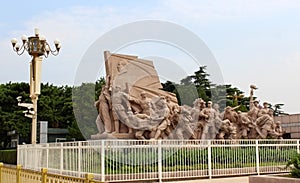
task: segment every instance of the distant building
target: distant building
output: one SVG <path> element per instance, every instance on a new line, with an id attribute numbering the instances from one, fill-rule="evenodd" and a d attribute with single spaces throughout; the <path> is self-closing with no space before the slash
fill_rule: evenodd
<path id="1" fill-rule="evenodd" d="M 68 129 L 64 128 L 48 128 L 48 122 L 46 121 L 40 121 L 40 125 L 39 134 L 40 134 L 39 138 L 39 142 L 42 143 L 60 142 L 67 141 Z"/>
<path id="2" fill-rule="evenodd" d="M 300 114 L 292 114 L 290 115 L 278 116 L 274 117 L 274 121 L 280 121 L 282 126 L 282 128 L 285 133 L 283 136 L 284 139 L 296 139 L 300 138 Z"/>
<path id="3" fill-rule="evenodd" d="M 62 128 L 48 128 L 48 143 L 53 142 L 57 142 L 66 141 L 66 138 L 68 134 L 68 129 Z"/>
<path id="4" fill-rule="evenodd" d="M 69 133 L 67 128 L 48 128 L 48 123 L 47 121 L 43 121 L 39 123 L 40 128 L 38 130 L 37 134 L 39 134 L 37 142 L 40 143 L 63 142 L 66 141 L 75 141 L 75 139 L 67 139 L 67 136 Z M 14 131 L 10 131 L 6 134 L 10 137 L 10 141 L 9 146 L 11 148 L 16 148 L 18 144 L 25 144 L 30 143 L 30 136 L 21 138 L 16 130 L 12 130 Z"/>
<path id="5" fill-rule="evenodd" d="M 8 135 L 11 139 L 10 145 L 8 145 L 12 148 L 13 148 L 17 147 L 19 140 L 19 135 L 16 130 L 12 130 L 14 131 L 10 131 L 7 133 L 7 137 Z"/>

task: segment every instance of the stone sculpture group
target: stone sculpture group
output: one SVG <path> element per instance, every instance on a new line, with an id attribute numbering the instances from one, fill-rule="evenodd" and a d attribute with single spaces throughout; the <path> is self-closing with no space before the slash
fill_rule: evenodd
<path id="1" fill-rule="evenodd" d="M 283 132 L 279 121 L 275 122 L 273 116 L 273 110 L 269 108 L 269 103 L 263 103 L 263 107 L 259 106 L 259 102 L 253 99 L 254 92 L 257 88 L 253 85 L 250 86 L 250 108 L 248 112 L 244 112 L 236 111 L 238 107 L 227 107 L 221 113 L 218 104 L 214 104 L 210 101 L 206 102 L 200 98 L 195 99 L 192 106 L 185 105 L 179 106 L 177 102 L 176 96 L 172 93 L 161 90 L 162 87 L 152 62 L 147 60 L 140 59 L 134 56 L 115 54 L 105 51 L 106 83 L 102 88 L 99 99 L 94 103 L 98 110 L 98 116 L 96 122 L 99 133 L 91 136 L 92 139 L 111 138 L 153 139 L 249 139 L 282 138 Z"/>

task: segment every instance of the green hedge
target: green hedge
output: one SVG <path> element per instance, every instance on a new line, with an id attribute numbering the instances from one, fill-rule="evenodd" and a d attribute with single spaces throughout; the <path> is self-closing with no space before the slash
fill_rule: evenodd
<path id="1" fill-rule="evenodd" d="M 2 162 L 8 164 L 15 164 L 16 166 L 17 162 L 17 151 L 16 149 L 13 149 L 9 150 L 0 150 L 0 162 Z"/>
<path id="2" fill-rule="evenodd" d="M 287 163 L 286 166 L 286 168 L 290 168 L 290 173 L 291 177 L 298 178 L 300 178 L 300 154 L 296 153 L 295 153 Z"/>
<path id="3" fill-rule="evenodd" d="M 158 168 L 157 157 L 157 152 L 154 148 L 153 150 L 147 149 L 137 151 L 128 149 L 125 151 L 119 151 L 107 152 L 105 161 L 106 167 L 106 172 L 114 174 L 117 173 L 133 173 L 156 172 Z M 195 148 L 197 149 L 180 149 L 176 150 L 172 149 L 168 150 L 167 149 L 162 151 L 162 165 L 163 171 L 198 170 L 204 170 L 208 168 L 208 148 L 201 149 Z M 232 168 L 256 167 L 256 151 L 255 147 L 233 147 L 223 148 L 211 147 L 211 160 L 213 169 Z M 279 147 L 280 148 L 268 147 L 260 147 L 259 152 L 259 158 L 260 166 L 274 166 L 285 165 L 291 156 L 296 152 L 295 148 Z M 101 156 L 97 155 L 94 159 L 95 160 Z M 299 159 L 299 165 L 300 163 L 300 157 Z"/>

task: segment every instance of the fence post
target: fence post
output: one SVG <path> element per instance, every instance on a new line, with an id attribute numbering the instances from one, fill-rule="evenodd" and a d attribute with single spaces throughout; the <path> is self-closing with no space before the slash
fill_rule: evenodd
<path id="1" fill-rule="evenodd" d="M 86 177 L 85 183 L 92 183 L 93 181 L 94 175 L 90 173 L 87 173 L 85 177 Z"/>
<path id="2" fill-rule="evenodd" d="M 21 179 L 20 175 L 22 167 L 21 165 L 17 165 L 16 169 L 17 167 L 17 172 L 16 176 L 18 177 L 16 177 L 17 183 L 21 183 Z"/>
<path id="3" fill-rule="evenodd" d="M 33 166 L 34 170 L 38 170 L 41 168 L 38 166 L 40 159 L 38 155 L 38 148 L 36 143 L 34 146 L 34 158 L 33 156 L 34 162 L 34 168 Z"/>
<path id="4" fill-rule="evenodd" d="M 103 139 L 101 142 L 101 181 L 103 181 L 104 183 L 105 179 L 105 142 Z"/>
<path id="5" fill-rule="evenodd" d="M 63 170 L 63 143 L 60 143 L 60 174 L 62 174 Z"/>
<path id="6" fill-rule="evenodd" d="M 211 149 L 211 140 L 208 140 L 208 171 L 209 179 L 213 178 L 212 177 L 212 171 L 211 156 L 212 156 Z"/>
<path id="7" fill-rule="evenodd" d="M 2 183 L 2 173 L 3 163 L 1 161 L 0 166 L 0 183 Z"/>
<path id="8" fill-rule="evenodd" d="M 259 147 L 258 140 L 255 141 L 256 155 L 256 166 L 257 174 L 260 175 L 259 160 Z"/>
<path id="9" fill-rule="evenodd" d="M 162 147 L 161 140 L 158 140 L 158 174 L 159 182 L 161 183 L 162 181 Z"/>
<path id="10" fill-rule="evenodd" d="M 298 155 L 300 152 L 299 147 L 300 149 L 299 144 L 300 146 L 299 141 L 300 140 L 297 140 L 297 151 Z"/>
<path id="11" fill-rule="evenodd" d="M 48 169 L 47 168 L 43 168 L 41 169 L 42 177 L 42 183 L 47 183 L 47 175 Z"/>
<path id="12" fill-rule="evenodd" d="M 20 145 L 17 145 L 17 165 L 20 164 Z"/>
<path id="13" fill-rule="evenodd" d="M 82 157 L 81 159 L 82 150 L 82 146 L 81 148 L 82 144 L 80 140 L 78 143 L 78 174 L 80 178 L 81 176 L 81 161 Z"/>
<path id="14" fill-rule="evenodd" d="M 22 150 L 24 154 L 24 159 L 21 165 L 23 165 L 23 169 L 24 167 L 25 169 L 28 167 L 27 164 L 28 160 L 27 157 L 28 159 L 27 155 L 28 153 L 27 152 L 28 150 L 27 145 L 22 145 L 27 147 L 25 149 L 23 146 Z"/>
<path id="15" fill-rule="evenodd" d="M 49 145 L 47 142 L 46 147 L 46 168 L 49 168 Z"/>

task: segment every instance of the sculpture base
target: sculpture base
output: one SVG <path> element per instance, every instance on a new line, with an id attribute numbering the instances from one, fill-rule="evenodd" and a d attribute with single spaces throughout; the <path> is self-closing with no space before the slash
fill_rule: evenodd
<path id="1" fill-rule="evenodd" d="M 100 133 L 92 135 L 91 136 L 91 140 L 107 139 L 133 139 L 135 138 L 134 133 L 106 133 L 98 134 Z"/>

